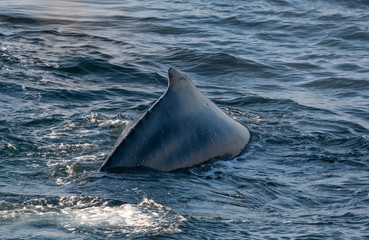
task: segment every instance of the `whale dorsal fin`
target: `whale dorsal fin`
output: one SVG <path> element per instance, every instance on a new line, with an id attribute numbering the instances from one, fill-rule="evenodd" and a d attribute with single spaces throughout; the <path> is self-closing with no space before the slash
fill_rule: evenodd
<path id="1" fill-rule="evenodd" d="M 189 86 L 193 87 L 194 86 L 189 76 L 183 72 L 177 70 L 173 68 L 169 68 L 168 73 L 168 77 L 169 81 L 168 83 L 168 87 L 173 89 L 176 90 L 180 89 L 184 87 Z"/>
<path id="2" fill-rule="evenodd" d="M 100 171 L 119 171 L 129 167 L 147 167 L 160 170 L 169 171 L 193 166 L 214 158 L 232 158 L 240 154 L 250 139 L 250 134 L 247 128 L 234 120 L 198 91 L 190 78 L 184 73 L 171 67 L 168 71 L 169 82 L 167 91 L 139 118 L 125 128 L 115 144 L 113 149 L 101 167 Z"/>

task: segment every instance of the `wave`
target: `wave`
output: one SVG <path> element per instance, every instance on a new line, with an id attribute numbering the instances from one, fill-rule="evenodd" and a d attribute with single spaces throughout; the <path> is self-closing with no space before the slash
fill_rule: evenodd
<path id="1" fill-rule="evenodd" d="M 232 74 L 236 75 L 242 73 L 248 73 L 248 75 L 255 75 L 259 76 L 267 73 L 272 76 L 273 71 L 275 68 L 274 66 L 270 65 L 250 59 L 246 59 L 232 55 L 232 54 L 220 52 L 215 52 L 199 51 L 194 49 L 175 47 L 177 48 L 171 48 L 166 51 L 164 56 L 168 61 L 173 63 L 180 62 L 183 67 L 184 71 L 191 72 L 196 72 L 197 74 L 210 76 L 226 74 Z"/>
<path id="2" fill-rule="evenodd" d="M 25 15 L 19 15 L 21 14 L 16 15 L 14 14 L 10 16 L 11 15 L 8 15 L 0 14 L 0 22 L 4 23 L 17 24 L 37 24 L 40 22 L 35 18 L 29 17 Z"/>
<path id="3" fill-rule="evenodd" d="M 364 9 L 362 10 L 369 8 L 369 4 L 368 1 L 364 0 L 347 0 L 349 1 L 341 0 L 324 0 L 323 2 L 330 4 L 333 6 L 342 6 L 346 8 L 353 8 Z"/>
<path id="4" fill-rule="evenodd" d="M 333 77 L 329 77 L 327 78 L 326 78 L 315 80 L 302 84 L 301 86 L 310 88 L 325 89 L 335 89 L 354 90 L 358 90 L 369 89 L 369 81 L 364 79 L 343 78 Z M 352 65 L 347 66 L 347 65 L 342 66 L 341 64 L 341 67 L 348 67 L 352 69 Z"/>

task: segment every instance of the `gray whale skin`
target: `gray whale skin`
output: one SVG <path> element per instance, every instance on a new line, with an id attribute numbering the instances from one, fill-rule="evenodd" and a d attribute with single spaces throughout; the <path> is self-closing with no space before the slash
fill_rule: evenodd
<path id="1" fill-rule="evenodd" d="M 239 155 L 250 140 L 250 134 L 247 128 L 231 118 L 206 97 L 200 93 L 186 74 L 171 67 L 168 71 L 169 84 L 166 92 L 139 118 L 132 122 L 125 128 L 115 144 L 111 152 L 102 165 L 100 171 L 118 172 L 124 169 L 134 167 L 146 167 L 159 170 L 170 171 L 182 168 L 187 168 L 215 158 L 230 159 Z"/>

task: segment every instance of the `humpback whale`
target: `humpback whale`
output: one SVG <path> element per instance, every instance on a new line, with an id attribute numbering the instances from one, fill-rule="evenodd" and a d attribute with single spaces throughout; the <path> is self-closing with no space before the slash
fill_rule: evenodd
<path id="1" fill-rule="evenodd" d="M 170 171 L 182 168 L 187 168 L 215 158 L 230 159 L 239 155 L 250 140 L 250 134 L 247 128 L 230 117 L 205 96 L 197 90 L 188 75 L 171 67 L 168 71 L 168 87 L 165 93 L 140 117 L 132 122 L 125 128 L 116 142 L 112 150 L 102 165 L 99 170 L 104 171 L 118 172 L 131 167 L 146 167 L 159 170 Z"/>

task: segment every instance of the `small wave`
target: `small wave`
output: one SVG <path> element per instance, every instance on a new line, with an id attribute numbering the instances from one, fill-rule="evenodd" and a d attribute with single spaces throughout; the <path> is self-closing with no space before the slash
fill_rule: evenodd
<path id="1" fill-rule="evenodd" d="M 336 38 L 338 38 L 346 40 L 352 40 L 365 41 L 369 38 L 369 34 L 365 28 L 365 26 L 355 25 L 350 25 L 348 26 L 343 28 L 336 32 L 332 34 L 331 33 L 331 37 Z"/>
<path id="2" fill-rule="evenodd" d="M 345 1 L 341 0 L 324 0 L 321 2 L 325 2 L 331 4 L 331 5 L 336 7 L 338 4 L 338 6 L 342 6 L 350 8 L 362 8 L 364 9 L 369 8 L 369 2 L 366 0 L 349 0 Z"/>
<path id="3" fill-rule="evenodd" d="M 301 70 L 314 71 L 320 70 L 323 68 L 319 66 L 310 62 L 295 62 L 297 61 L 289 63 L 284 63 L 286 66 L 297 69 L 297 70 Z"/>
<path id="4" fill-rule="evenodd" d="M 143 28 L 138 31 L 141 32 L 144 30 L 145 30 L 148 32 L 150 32 L 161 35 L 179 35 L 192 33 L 196 33 L 199 31 L 195 28 L 188 28 L 170 26 L 160 25 L 155 25 L 149 24 L 148 26 L 144 26 Z"/>
<path id="5" fill-rule="evenodd" d="M 94 73 L 110 72 L 111 71 L 118 70 L 120 67 L 109 63 L 107 60 L 101 59 L 91 59 L 87 57 L 74 57 L 73 59 L 69 59 L 59 64 L 59 66 L 58 70 L 60 71 L 69 73 L 74 74 L 82 75 Z"/>
<path id="6" fill-rule="evenodd" d="M 303 84 L 301 86 L 305 87 L 323 89 L 346 89 L 344 90 L 350 89 L 354 90 L 357 89 L 361 90 L 365 89 L 369 89 L 369 82 L 368 80 L 360 79 L 344 78 L 330 77 L 329 78 L 325 78 L 311 81 Z"/>
<path id="7" fill-rule="evenodd" d="M 17 24 L 37 24 L 39 21 L 37 19 L 30 17 L 22 15 L 15 15 L 11 16 L 2 14 L 0 16 L 0 22 L 4 23 Z"/>
<path id="8" fill-rule="evenodd" d="M 165 21 L 165 19 L 161 17 L 157 17 L 149 16 L 151 17 L 133 16 L 116 15 L 114 16 L 110 16 L 110 19 L 121 21 L 130 22 L 149 22 L 151 23 L 156 22 L 160 22 Z M 105 18 L 107 16 L 101 16 Z"/>
<path id="9" fill-rule="evenodd" d="M 248 72 L 249 75 L 252 74 L 258 75 L 266 73 L 271 73 L 274 68 L 273 66 L 260 62 L 235 56 L 234 55 L 221 52 L 211 52 L 201 51 L 184 48 L 170 48 L 166 53 L 166 57 L 170 59 L 173 62 L 180 61 L 188 64 L 187 70 L 190 72 L 192 71 L 198 74 L 203 74 L 209 76 L 223 74 L 235 74 L 244 72 Z M 225 64 L 232 67 L 224 67 Z"/>

